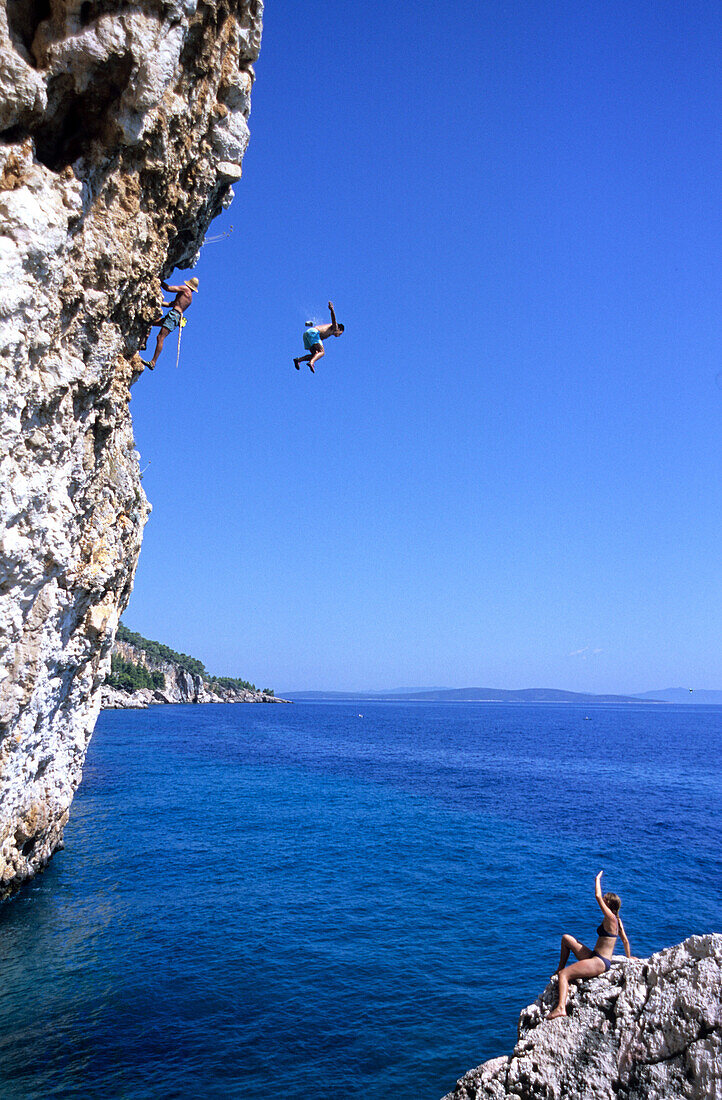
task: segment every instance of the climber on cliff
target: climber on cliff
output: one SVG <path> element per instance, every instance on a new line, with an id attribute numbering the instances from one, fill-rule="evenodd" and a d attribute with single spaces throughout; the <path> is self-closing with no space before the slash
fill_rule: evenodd
<path id="1" fill-rule="evenodd" d="M 307 321 L 303 339 L 304 347 L 311 353 L 302 357 L 294 358 L 295 369 L 300 370 L 299 362 L 308 362 L 311 372 L 315 373 L 314 366 L 315 362 L 326 354 L 322 341 L 331 336 L 339 337 L 344 332 L 344 325 L 337 322 L 333 304 L 330 300 L 328 306 L 331 316 L 331 324 L 317 325 L 311 321 Z"/>
<path id="2" fill-rule="evenodd" d="M 171 307 L 166 315 L 151 323 L 151 327 L 160 327 L 153 358 L 149 361 L 140 359 L 144 366 L 154 371 L 158 359 L 161 353 L 166 337 L 183 323 L 183 314 L 192 302 L 193 294 L 198 291 L 199 280 L 194 277 L 177 286 L 171 285 L 161 281 L 161 286 L 166 292 L 176 294 L 172 303 L 163 303 L 163 308 Z M 144 342 L 142 349 L 146 346 Z"/>
<path id="3" fill-rule="evenodd" d="M 585 978 L 597 977 L 609 971 L 617 937 L 621 937 L 627 958 L 631 958 L 630 945 L 619 914 L 621 903 L 619 896 L 613 893 L 601 893 L 601 880 L 603 872 L 599 872 L 595 879 L 595 899 L 603 914 L 602 922 L 597 929 L 597 938 L 594 951 L 569 934 L 562 935 L 559 966 L 552 977 L 558 979 L 558 1003 L 546 1018 L 551 1019 L 566 1016 L 566 1003 L 570 982 Z M 571 951 L 579 961 L 570 965 L 566 965 Z"/>

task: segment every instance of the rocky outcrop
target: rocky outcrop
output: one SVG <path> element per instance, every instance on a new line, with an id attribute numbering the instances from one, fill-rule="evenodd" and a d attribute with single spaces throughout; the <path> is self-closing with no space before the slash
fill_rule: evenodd
<path id="1" fill-rule="evenodd" d="M 187 696 L 183 690 L 174 690 L 142 688 L 131 692 L 116 688 L 106 684 L 101 688 L 101 709 L 144 709 L 154 705 L 188 703 L 192 704 L 211 703 L 287 703 L 291 701 L 263 693 L 220 688 L 215 691 L 209 690 L 209 685 L 195 677 L 189 677 L 193 682 Z"/>
<path id="2" fill-rule="evenodd" d="M 141 4 L 112 0 L 0 1 L 0 811 L 0 898 L 42 866 L 59 844 L 96 716 L 118 617 L 127 603 L 149 507 L 142 489 L 129 412 L 130 387 L 142 368 L 135 353 L 160 300 L 159 278 L 193 262 L 210 221 L 230 200 L 247 141 L 253 61 L 260 50 L 261 0 L 146 0 Z"/>
<path id="3" fill-rule="evenodd" d="M 540 998 L 520 1014 L 518 1043 L 510 1056 L 493 1059 L 466 1074 L 444 1100 L 501 1100 L 510 1096 L 527 1100 L 722 1100 L 722 935 L 693 936 L 682 943 L 641 960 L 616 959 L 608 975 L 571 985 L 567 1019 L 545 1020 L 556 1000 L 556 985 L 549 985 Z"/>
<path id="4" fill-rule="evenodd" d="M 187 670 L 175 661 L 155 659 L 144 650 L 127 642 L 116 639 L 112 651 L 125 660 L 153 672 L 162 672 L 164 683 L 162 689 L 141 688 L 133 691 L 124 690 L 105 683 L 101 689 L 101 708 L 106 709 L 144 709 L 152 705 L 164 704 L 241 703 L 285 703 L 289 702 L 270 693 L 243 688 L 226 687 Z"/>

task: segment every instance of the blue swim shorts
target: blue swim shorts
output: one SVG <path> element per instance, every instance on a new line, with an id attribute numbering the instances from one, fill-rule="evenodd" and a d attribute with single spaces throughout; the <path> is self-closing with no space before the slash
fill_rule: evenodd
<path id="1" fill-rule="evenodd" d="M 310 327 L 304 331 L 303 338 L 304 347 L 308 350 L 312 350 L 317 345 L 322 344 L 320 334 L 318 329 L 314 327 Z"/>
<path id="2" fill-rule="evenodd" d="M 182 317 L 182 313 L 173 307 L 162 320 L 162 327 L 166 329 L 170 332 L 174 331 L 180 324 Z"/>

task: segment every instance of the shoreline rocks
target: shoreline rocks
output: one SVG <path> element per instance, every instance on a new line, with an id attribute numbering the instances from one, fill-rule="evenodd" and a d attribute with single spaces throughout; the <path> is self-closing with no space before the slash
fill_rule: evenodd
<path id="1" fill-rule="evenodd" d="M 165 690 L 144 688 L 130 692 L 105 684 L 101 689 L 101 710 L 110 709 L 146 709 L 150 706 L 159 705 L 253 703 L 278 703 L 291 704 L 290 700 L 283 699 L 260 692 L 231 691 L 227 689 L 219 689 L 224 693 L 206 692 L 203 698 L 173 698 Z"/>
<path id="2" fill-rule="evenodd" d="M 511 1055 L 494 1058 L 466 1073 L 444 1100 L 641 1100 L 722 1100 L 722 934 L 695 935 L 644 960 L 616 956 L 609 974 L 572 984 L 565 1018 L 548 1021 L 546 1016 L 556 1002 L 556 983 L 550 983 L 539 998 L 520 1013 L 518 1041 Z"/>

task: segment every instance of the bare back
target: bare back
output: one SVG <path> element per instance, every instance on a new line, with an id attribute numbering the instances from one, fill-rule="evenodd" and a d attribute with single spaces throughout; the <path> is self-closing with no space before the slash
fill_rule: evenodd
<path id="1" fill-rule="evenodd" d="M 192 302 L 192 292 L 187 288 L 185 288 L 178 293 L 177 293 L 173 302 L 172 307 L 184 312 Z"/>
<path id="2" fill-rule="evenodd" d="M 169 308 L 173 308 L 182 313 L 188 308 L 192 301 L 193 293 L 189 287 L 185 285 L 175 286 L 163 284 L 168 293 L 174 293 L 175 297 Z"/>

